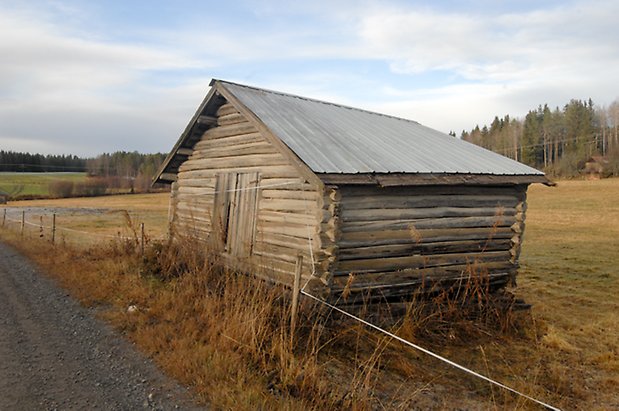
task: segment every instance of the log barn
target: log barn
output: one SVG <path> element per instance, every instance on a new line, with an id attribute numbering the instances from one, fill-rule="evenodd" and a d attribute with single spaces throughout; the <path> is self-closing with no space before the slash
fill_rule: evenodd
<path id="1" fill-rule="evenodd" d="M 298 265 L 302 272 L 302 282 L 334 299 L 346 288 L 354 293 L 367 292 L 391 299 L 405 298 L 421 288 L 466 279 L 472 266 L 488 275 L 493 287 L 503 288 L 516 274 L 525 221 L 527 186 L 532 183 L 550 183 L 542 172 L 459 139 L 405 119 L 288 94 L 213 79 L 210 90 L 158 172 L 155 182 L 171 183 L 169 222 L 171 235 L 192 234 L 233 268 L 285 284 L 291 284 Z"/>

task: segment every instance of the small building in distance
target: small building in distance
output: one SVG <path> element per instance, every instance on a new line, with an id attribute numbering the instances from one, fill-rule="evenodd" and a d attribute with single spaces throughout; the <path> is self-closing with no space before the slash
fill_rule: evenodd
<path id="1" fill-rule="evenodd" d="M 608 159 L 603 156 L 591 156 L 585 163 L 584 167 L 583 172 L 586 178 L 590 180 L 597 180 L 603 177 L 606 169 L 609 163 Z"/>
<path id="2" fill-rule="evenodd" d="M 292 285 L 298 256 L 302 256 L 303 284 L 335 301 L 344 291 L 354 297 L 366 293 L 390 300 L 406 298 L 417 291 L 446 287 L 470 277 L 472 270 L 488 276 L 492 288 L 504 288 L 516 275 L 525 219 L 527 186 L 532 183 L 550 183 L 542 172 L 472 144 L 405 119 L 278 92 L 213 79 L 211 89 L 159 170 L 155 182 L 171 182 L 170 235 L 190 234 L 206 244 L 230 266 L 276 282 Z"/>

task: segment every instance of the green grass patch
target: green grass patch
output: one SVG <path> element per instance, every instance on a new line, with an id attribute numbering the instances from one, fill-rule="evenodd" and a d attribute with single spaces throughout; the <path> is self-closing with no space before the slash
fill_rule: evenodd
<path id="1" fill-rule="evenodd" d="M 53 172 L 45 173 L 22 172 L 0 172 L 0 191 L 8 194 L 13 199 L 32 197 L 50 197 L 50 192 L 49 188 L 51 183 L 58 181 L 70 181 L 76 183 L 81 183 L 86 181 L 88 177 L 86 173 Z"/>

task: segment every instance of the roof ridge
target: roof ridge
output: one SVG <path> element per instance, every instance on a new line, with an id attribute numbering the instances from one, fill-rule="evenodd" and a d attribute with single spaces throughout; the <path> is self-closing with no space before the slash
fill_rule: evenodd
<path id="1" fill-rule="evenodd" d="M 420 125 L 422 125 L 417 121 L 400 117 L 377 112 L 346 105 L 339 104 L 331 102 L 284 92 L 247 85 L 229 81 L 212 78 L 210 85 L 212 85 L 216 82 L 233 85 L 253 90 L 279 95 L 322 104 L 334 106 L 366 113 L 380 116 L 413 123 Z"/>

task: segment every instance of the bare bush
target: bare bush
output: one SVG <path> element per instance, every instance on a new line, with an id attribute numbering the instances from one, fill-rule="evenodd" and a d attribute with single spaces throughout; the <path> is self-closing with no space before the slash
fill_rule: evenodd
<path id="1" fill-rule="evenodd" d="M 58 180 L 50 183 L 49 188 L 50 196 L 54 198 L 67 198 L 73 196 L 74 186 L 74 182 L 66 180 Z"/>

